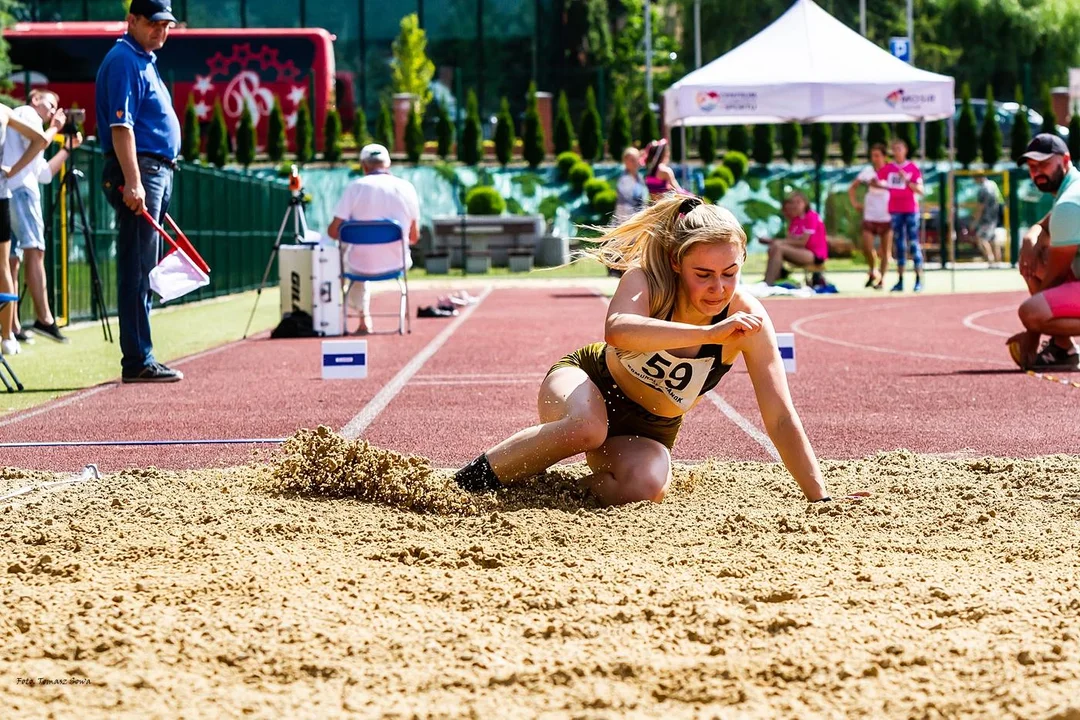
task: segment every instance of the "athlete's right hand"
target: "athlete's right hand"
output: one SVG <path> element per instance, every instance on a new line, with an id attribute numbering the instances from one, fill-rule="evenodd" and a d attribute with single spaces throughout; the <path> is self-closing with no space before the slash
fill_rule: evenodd
<path id="1" fill-rule="evenodd" d="M 761 330 L 764 320 L 759 316 L 741 311 L 737 311 L 726 319 L 713 325 L 710 334 L 713 343 L 718 344 L 733 340 L 738 340 L 755 334 Z"/>

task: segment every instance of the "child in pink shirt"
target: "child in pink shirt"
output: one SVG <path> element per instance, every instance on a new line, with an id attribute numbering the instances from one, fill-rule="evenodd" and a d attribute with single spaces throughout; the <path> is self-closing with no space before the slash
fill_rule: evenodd
<path id="1" fill-rule="evenodd" d="M 893 160 L 878 169 L 876 186 L 887 188 L 890 194 L 888 209 L 891 217 L 899 280 L 891 289 L 894 293 L 904 290 L 903 276 L 906 260 L 906 248 L 910 246 L 916 277 L 914 292 L 922 291 L 922 274 L 923 258 L 919 238 L 919 209 L 917 195 L 925 194 L 921 173 L 916 164 L 907 160 L 908 146 L 902 138 L 895 138 L 892 143 Z"/>
<path id="2" fill-rule="evenodd" d="M 765 277 L 766 284 L 773 285 L 780 279 L 785 261 L 801 267 L 822 266 L 829 255 L 825 225 L 819 215 L 810 208 L 807 198 L 801 192 L 794 192 L 784 201 L 783 212 L 788 220 L 788 230 L 786 239 L 761 240 L 769 243 L 768 262 Z"/>

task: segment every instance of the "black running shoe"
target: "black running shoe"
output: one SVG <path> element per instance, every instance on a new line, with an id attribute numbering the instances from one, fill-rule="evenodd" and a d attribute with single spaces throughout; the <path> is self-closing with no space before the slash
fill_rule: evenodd
<path id="1" fill-rule="evenodd" d="M 122 375 L 122 383 L 163 383 L 176 382 L 182 380 L 184 376 L 182 372 L 171 369 L 159 363 L 154 363 L 145 367 L 140 371 L 136 373 L 129 373 L 125 371 Z"/>
<path id="2" fill-rule="evenodd" d="M 30 345 L 34 344 L 34 340 L 32 335 L 28 335 L 24 328 L 14 334 L 15 339 L 21 343 L 25 344 Z"/>
<path id="3" fill-rule="evenodd" d="M 39 333 L 55 341 L 62 343 L 66 343 L 70 340 L 61 333 L 59 328 L 55 322 L 48 325 L 36 320 L 33 327 L 36 333 Z"/>
<path id="4" fill-rule="evenodd" d="M 1037 371 L 1044 370 L 1075 370 L 1080 369 L 1080 354 L 1075 345 L 1067 351 L 1052 340 L 1048 340 L 1037 355 L 1032 369 Z"/>

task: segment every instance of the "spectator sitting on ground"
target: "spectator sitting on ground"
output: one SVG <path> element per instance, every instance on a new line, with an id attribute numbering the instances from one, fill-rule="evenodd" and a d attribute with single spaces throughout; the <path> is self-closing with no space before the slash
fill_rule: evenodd
<path id="1" fill-rule="evenodd" d="M 820 268 L 826 261 L 828 254 L 828 246 L 825 226 L 819 215 L 811 209 L 805 195 L 800 192 L 793 192 L 785 199 L 782 210 L 788 221 L 787 238 L 760 239 L 768 245 L 768 260 L 765 277 L 765 284 L 774 286 L 782 276 L 785 261 L 802 268 Z M 812 283 L 815 287 L 825 282 L 819 271 L 815 269 Z"/>
<path id="2" fill-rule="evenodd" d="M 1002 261 L 1003 243 L 997 242 L 997 234 L 999 215 L 1003 206 L 1003 197 L 997 185 L 987 177 L 986 173 L 979 173 L 975 176 L 977 187 L 977 203 L 971 223 L 981 252 L 991 266 Z"/>
<path id="3" fill-rule="evenodd" d="M 24 268 L 26 285 L 33 303 L 36 317 L 33 327 L 34 331 L 62 343 L 69 341 L 59 330 L 49 304 L 44 257 L 45 248 L 43 219 L 39 183 L 49 183 L 69 158 L 69 151 L 78 148 L 82 142 L 81 132 L 69 137 L 65 145 L 46 163 L 42 152 L 36 156 L 34 163 L 6 182 L 11 193 L 12 242 L 10 260 L 11 275 L 17 291 L 20 265 Z M 50 144 L 66 122 L 66 114 L 58 108 L 58 96 L 52 91 L 36 89 L 31 92 L 29 104 L 15 109 L 12 113 L 28 125 L 49 124 L 43 135 Z M 29 145 L 29 141 L 15 134 L 3 147 L 3 165 L 13 165 Z M 29 341 L 29 336 L 21 329 L 17 315 L 14 321 L 14 334 L 18 341 Z"/>
<path id="4" fill-rule="evenodd" d="M 341 225 L 346 222 L 389 219 L 398 222 L 402 229 L 405 246 L 405 270 L 413 266 L 408 247 L 419 241 L 419 201 L 414 187 L 406 180 L 396 177 L 389 172 L 391 161 L 389 151 L 380 144 L 368 144 L 362 149 L 360 155 L 364 176 L 349 183 L 337 205 L 327 233 L 332 239 L 339 239 Z M 386 244 L 373 246 L 351 245 L 343 249 L 343 261 L 347 271 L 365 274 L 390 273 L 402 267 L 402 248 Z M 357 333 L 364 334 L 373 331 L 370 308 L 370 288 L 368 282 L 356 282 L 350 289 L 348 301 L 354 308 L 360 306 L 361 320 Z M 354 300 L 354 292 L 359 292 L 359 297 Z"/>

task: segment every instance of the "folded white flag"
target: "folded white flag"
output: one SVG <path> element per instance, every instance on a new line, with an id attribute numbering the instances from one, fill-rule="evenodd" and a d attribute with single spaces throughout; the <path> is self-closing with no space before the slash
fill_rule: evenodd
<path id="1" fill-rule="evenodd" d="M 176 249 L 165 256 L 149 274 L 150 285 L 153 291 L 157 293 L 163 302 L 170 301 L 209 284 L 209 276 L 204 272 L 181 249 Z"/>

